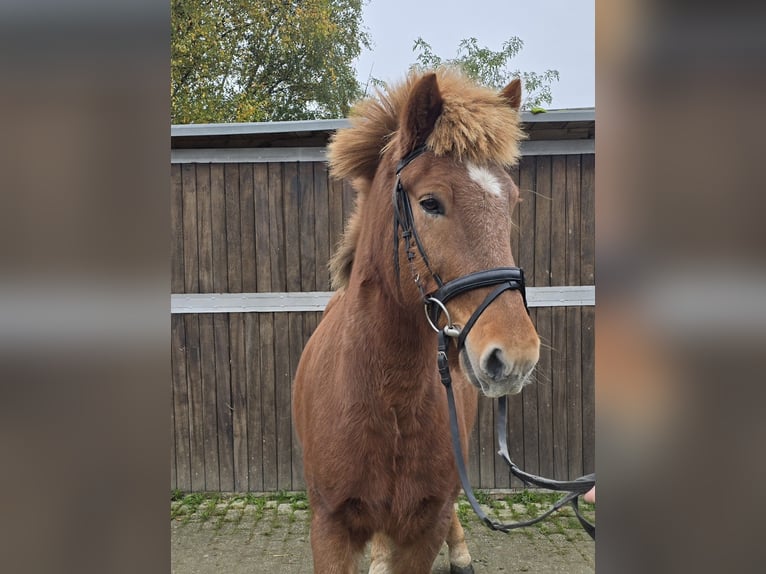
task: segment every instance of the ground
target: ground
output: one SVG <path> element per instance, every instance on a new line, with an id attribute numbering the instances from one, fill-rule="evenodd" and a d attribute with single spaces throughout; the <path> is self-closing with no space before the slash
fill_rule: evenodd
<path id="1" fill-rule="evenodd" d="M 171 504 L 171 562 L 173 574 L 236 574 L 270 572 L 294 574 L 311 572 L 311 553 L 309 541 L 309 510 L 302 494 L 284 494 L 267 497 L 249 496 L 220 497 L 194 494 L 183 496 L 177 493 Z M 580 527 L 570 509 L 566 508 L 540 525 L 514 531 L 509 534 L 490 531 L 474 515 L 465 501 L 459 501 L 458 512 L 466 530 L 466 538 L 473 558 L 476 574 L 527 572 L 541 573 L 584 574 L 595 572 L 595 544 Z M 553 495 L 522 493 L 497 499 L 484 496 L 485 511 L 505 522 L 532 516 L 553 500 Z M 434 566 L 433 573 L 448 574 L 449 567 L 445 545 Z M 593 520 L 595 514 L 594 506 L 584 505 L 586 516 Z M 368 572 L 369 550 L 359 571 Z"/>

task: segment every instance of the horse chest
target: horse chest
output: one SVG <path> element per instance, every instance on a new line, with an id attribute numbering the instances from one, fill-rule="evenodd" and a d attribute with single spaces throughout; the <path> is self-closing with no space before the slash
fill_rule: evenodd
<path id="1" fill-rule="evenodd" d="M 435 429 L 442 425 L 426 424 L 409 424 L 392 416 L 392 423 L 387 433 L 376 433 L 376 439 L 369 439 L 367 451 L 363 453 L 364 477 L 377 483 L 371 495 L 390 500 L 403 499 L 410 499 L 414 501 L 440 493 L 451 481 L 445 477 L 451 477 L 452 456 L 451 445 L 445 433 L 440 433 Z M 410 503 L 402 500 L 405 506 Z"/>

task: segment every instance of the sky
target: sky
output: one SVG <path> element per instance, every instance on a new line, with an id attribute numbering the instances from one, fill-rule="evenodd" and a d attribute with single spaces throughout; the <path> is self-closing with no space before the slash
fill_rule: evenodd
<path id="1" fill-rule="evenodd" d="M 416 58 L 412 49 L 414 41 L 420 36 L 431 45 L 434 53 L 445 59 L 455 57 L 460 40 L 475 36 L 480 46 L 499 52 L 504 41 L 515 35 L 523 40 L 524 48 L 510 64 L 511 68 L 541 73 L 548 69 L 559 70 L 560 80 L 552 85 L 553 101 L 549 109 L 595 107 L 595 58 L 594 39 L 595 29 L 594 0 L 454 0 L 368 0 L 363 13 L 363 23 L 372 40 L 372 51 L 364 50 L 356 63 L 359 80 L 365 85 L 369 76 L 385 81 L 400 80 Z"/>

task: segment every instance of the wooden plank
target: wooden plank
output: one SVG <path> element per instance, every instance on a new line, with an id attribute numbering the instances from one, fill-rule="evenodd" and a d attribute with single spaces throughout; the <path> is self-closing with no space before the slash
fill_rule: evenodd
<path id="1" fill-rule="evenodd" d="M 214 292 L 228 292 L 228 265 L 226 215 L 226 195 L 224 173 L 224 164 L 212 164 L 210 168 L 211 226 L 211 257 L 212 285 Z"/>
<path id="2" fill-rule="evenodd" d="M 300 217 L 301 191 L 299 183 L 298 163 L 286 163 L 283 167 L 283 191 L 282 195 L 283 203 L 284 239 L 285 271 L 286 291 L 301 292 L 301 258 Z"/>
<path id="3" fill-rule="evenodd" d="M 584 307 L 582 311 L 582 398 L 583 473 L 593 472 L 595 468 L 595 386 L 594 347 L 595 307 Z M 594 185 L 595 155 L 589 154 L 581 157 L 581 208 L 580 219 L 581 223 L 580 256 L 581 260 L 580 281 L 582 285 L 594 284 L 595 254 L 595 208 Z"/>
<path id="4" fill-rule="evenodd" d="M 518 264 L 525 269 L 525 275 L 528 285 L 535 286 L 535 216 L 537 197 L 533 191 L 536 186 L 536 162 L 534 157 L 522 157 L 519 167 L 519 186 L 521 202 L 519 212 L 520 240 L 519 245 Z M 538 423 L 537 402 L 537 384 L 526 386 L 522 393 L 521 401 L 522 405 L 523 433 L 522 437 L 524 458 L 523 463 L 515 460 L 519 464 L 528 472 L 535 473 L 539 471 Z M 531 309 L 531 321 L 536 325 L 537 309 Z M 536 368 L 536 374 L 539 380 L 540 367 Z"/>
<path id="5" fill-rule="evenodd" d="M 218 454 L 217 404 L 215 368 L 215 350 L 213 320 L 213 315 L 198 315 L 202 413 L 202 425 L 205 491 L 216 491 L 220 489 Z M 215 292 L 213 277 L 212 209 L 211 188 L 211 166 L 206 164 L 196 166 L 197 212 L 198 257 L 198 269 L 199 291 L 203 293 Z"/>
<path id="6" fill-rule="evenodd" d="M 568 478 L 572 479 L 583 475 L 582 402 L 582 335 L 581 308 L 566 308 L 567 345 L 566 366 L 568 387 L 567 402 L 567 436 Z M 581 157 L 576 155 L 566 156 L 566 222 L 567 234 L 566 257 L 566 285 L 580 285 L 580 247 L 581 225 L 580 205 L 581 197 Z"/>
<path id="7" fill-rule="evenodd" d="M 171 316 L 171 363 L 175 433 L 176 473 L 176 484 L 178 489 L 186 492 L 191 490 L 190 454 L 189 439 L 188 392 L 186 373 L 185 348 L 185 334 L 183 317 L 177 316 Z"/>
<path id="8" fill-rule="evenodd" d="M 305 162 L 299 164 L 299 221 L 300 237 L 301 291 L 308 292 L 316 290 L 316 251 L 314 191 L 313 164 Z"/>
<path id="9" fill-rule="evenodd" d="M 202 410 L 203 406 L 199 340 L 199 324 L 197 315 L 186 315 L 184 319 L 186 337 L 185 342 L 185 354 L 188 389 L 190 437 L 190 456 L 191 490 L 196 491 L 205 490 L 205 474 L 203 420 Z M 184 293 L 199 293 L 198 211 L 196 165 L 183 165 L 181 174 L 183 193 L 184 287 Z"/>
<path id="10" fill-rule="evenodd" d="M 230 401 L 229 410 L 231 419 L 232 471 L 232 490 L 239 492 L 246 491 L 248 486 L 247 435 L 247 412 L 243 321 L 242 314 L 233 313 L 228 316 L 228 337 Z M 239 164 L 226 164 L 224 171 L 227 261 L 227 292 L 232 293 L 242 292 L 242 230 L 240 186 L 241 175 Z"/>
<path id="11" fill-rule="evenodd" d="M 258 389 L 252 393 L 254 398 L 259 401 L 258 413 L 254 413 L 252 424 L 260 424 L 260 461 L 253 463 L 261 467 L 260 478 L 256 479 L 262 486 L 262 490 L 269 491 L 277 490 L 276 427 L 274 374 L 273 323 L 273 314 L 259 314 L 257 335 L 258 343 L 257 349 L 258 359 L 253 371 Z M 270 234 L 270 223 L 269 164 L 256 164 L 254 168 L 255 196 L 255 222 L 257 273 L 256 282 L 258 292 L 270 292 L 272 283 Z"/>
<path id="12" fill-rule="evenodd" d="M 249 486 L 248 477 L 248 444 L 247 425 L 248 415 L 245 344 L 244 339 L 244 317 L 242 313 L 230 313 L 229 318 L 229 331 L 231 386 L 231 397 L 233 460 L 234 492 L 246 492 Z"/>
<path id="13" fill-rule="evenodd" d="M 506 427 L 506 431 L 510 457 L 515 462 L 523 465 L 524 457 L 524 434 L 523 401 L 521 395 L 516 395 L 508 398 L 508 419 Z M 521 204 L 529 199 L 519 191 L 520 197 L 511 214 L 511 245 L 515 264 L 524 267 L 520 260 L 521 238 Z M 497 488 L 506 488 L 510 487 L 519 488 L 523 486 L 522 482 L 511 475 L 507 465 L 498 458 L 495 472 Z M 520 165 L 516 165 L 509 169 L 509 174 L 518 187 L 520 187 Z M 496 445 L 499 437 L 495 436 Z M 525 273 L 529 270 L 525 269 Z"/>
<path id="14" fill-rule="evenodd" d="M 242 291 L 248 293 L 256 291 L 256 277 L 255 228 L 254 185 L 253 164 L 241 164 L 239 171 L 239 180 L 241 251 L 241 263 Z"/>
<path id="15" fill-rule="evenodd" d="M 290 412 L 290 383 L 288 327 L 287 316 L 283 313 L 276 313 L 273 317 L 273 389 L 276 442 L 276 467 L 277 489 L 290 490 L 292 479 L 292 434 Z M 285 190 L 293 184 L 286 184 L 285 167 L 281 164 L 269 164 L 269 212 L 271 257 L 271 291 L 287 291 L 287 268 L 285 226 Z"/>
<path id="16" fill-rule="evenodd" d="M 538 309 L 536 326 L 541 342 L 540 357 L 537 369 L 538 377 L 537 381 L 538 437 L 540 463 L 539 472 L 546 476 L 553 475 L 553 439 L 551 358 L 552 330 L 550 309 Z M 551 242 L 552 162 L 549 156 L 537 156 L 535 226 L 535 263 L 534 286 L 549 286 L 551 279 Z"/>
<path id="17" fill-rule="evenodd" d="M 262 408 L 263 475 L 263 490 L 268 491 L 274 491 L 278 489 L 277 454 L 277 414 L 275 390 L 274 322 L 274 313 L 269 313 L 259 314 L 260 360 L 260 373 Z"/>
<path id="18" fill-rule="evenodd" d="M 594 355 L 594 333 L 595 307 L 582 307 L 582 398 L 583 472 L 588 473 L 595 471 L 595 382 Z"/>
<path id="19" fill-rule="evenodd" d="M 184 293 L 184 270 L 183 265 L 184 261 L 183 246 L 183 192 L 180 166 L 172 165 L 171 170 L 170 224 L 171 232 L 171 293 Z"/>
<path id="20" fill-rule="evenodd" d="M 275 404 L 277 443 L 277 485 L 279 490 L 290 490 L 292 485 L 292 433 L 290 384 L 291 380 L 290 366 L 288 313 L 274 313 L 274 344 Z"/>
<path id="21" fill-rule="evenodd" d="M 220 314 L 215 314 L 213 320 L 215 359 L 216 396 L 217 416 L 217 435 L 219 459 L 220 490 L 224 492 L 234 492 L 233 430 L 232 401 L 231 393 L 228 315 Z"/>
<path id="22" fill-rule="evenodd" d="M 551 182 L 552 174 L 552 164 L 551 157 L 541 156 L 537 158 L 535 194 L 534 251 L 535 268 L 534 273 L 534 286 L 551 286 L 551 214 L 552 192 Z"/>
<path id="23" fill-rule="evenodd" d="M 551 311 L 551 379 L 553 470 L 552 476 L 558 479 L 566 479 L 568 474 L 567 443 L 567 407 L 568 375 L 566 369 L 567 332 L 566 327 L 566 310 L 562 307 L 553 307 Z M 551 228 L 550 233 L 551 285 L 566 285 L 566 241 L 567 235 L 566 218 L 567 164 L 565 156 L 556 156 L 551 159 Z"/>
<path id="24" fill-rule="evenodd" d="M 496 455 L 498 442 L 496 423 L 493 425 L 492 446 L 491 454 L 494 462 L 494 476 L 493 480 L 494 488 L 501 488 L 505 489 L 510 487 L 510 474 L 506 465 L 500 457 Z M 494 421 L 497 421 L 498 413 L 498 404 L 496 400 L 492 400 L 492 404 Z M 508 423 L 507 421 L 505 432 L 506 437 L 508 437 Z M 509 401 L 512 401 L 513 397 L 509 397 Z"/>
<path id="25" fill-rule="evenodd" d="M 215 340 L 213 322 L 214 315 L 208 314 L 198 315 L 199 329 L 199 341 L 201 364 L 202 412 L 202 427 L 204 456 L 205 490 L 210 491 L 220 491 L 220 476 L 218 442 L 218 417 L 215 360 Z"/>
<path id="26" fill-rule="evenodd" d="M 216 313 L 213 318 L 217 419 L 217 432 L 220 491 L 229 492 L 234 489 L 232 416 L 228 316 Z M 228 256 L 226 214 L 226 182 L 224 165 L 214 164 L 211 168 L 211 210 L 213 286 L 215 292 L 228 292 Z"/>
<path id="27" fill-rule="evenodd" d="M 190 457 L 191 489 L 196 492 L 205 490 L 205 471 L 204 434 L 203 391 L 201 367 L 199 319 L 197 315 L 183 315 L 185 325 L 186 343 L 186 366 L 188 387 L 190 434 Z"/>
<path id="28" fill-rule="evenodd" d="M 565 285 L 580 286 L 581 258 L 580 248 L 581 234 L 581 212 L 580 208 L 581 198 L 581 181 L 582 177 L 580 156 L 566 156 L 566 179 L 565 198 L 566 212 L 565 216 L 567 233 L 566 240 L 566 274 Z"/>
<path id="29" fill-rule="evenodd" d="M 316 289 L 320 291 L 330 291 L 330 285 L 328 265 L 331 249 L 331 240 L 336 240 L 330 236 L 328 176 L 325 163 L 314 163 L 314 187 L 316 246 Z"/>
<path id="30" fill-rule="evenodd" d="M 552 355 L 551 351 L 552 337 L 552 308 L 538 308 L 536 314 L 536 322 L 538 333 L 541 339 L 540 357 L 537 368 L 537 379 L 534 386 L 537 390 L 538 448 L 539 458 L 539 473 L 545 476 L 553 476 L 553 432 L 552 409 Z"/>
<path id="31" fill-rule="evenodd" d="M 519 256 L 520 234 L 520 208 L 521 204 L 524 199 L 520 194 L 519 201 L 516 202 L 511 212 L 511 232 L 510 236 L 513 258 L 514 256 L 514 263 L 520 266 L 518 256 Z M 509 174 L 517 186 L 519 185 L 519 166 L 517 165 L 509 169 Z"/>
<path id="32" fill-rule="evenodd" d="M 524 421 L 524 400 L 523 395 L 516 395 L 509 398 L 508 409 L 508 444 L 510 457 L 515 463 L 523 465 L 525 462 L 525 444 Z M 515 477 L 511 477 L 511 487 L 516 488 L 522 487 L 524 483 Z M 510 471 L 505 464 L 503 466 L 506 472 L 510 475 Z"/>
<path id="33" fill-rule="evenodd" d="M 289 367 L 289 378 L 287 388 L 288 392 L 287 403 L 287 418 L 290 422 L 290 437 L 291 451 L 290 455 L 291 467 L 291 490 L 305 490 L 305 483 L 303 476 L 302 454 L 296 432 L 292 422 L 291 399 L 295 374 L 303 346 L 304 313 L 287 313 L 288 327 Z"/>
<path id="34" fill-rule="evenodd" d="M 582 422 L 583 418 L 582 405 L 582 329 L 581 316 L 582 308 L 573 307 L 566 309 L 567 345 L 566 364 L 568 379 L 567 410 L 567 438 L 568 478 L 573 479 L 583 475 L 583 435 Z"/>
<path id="35" fill-rule="evenodd" d="M 581 156 L 581 229 L 580 250 L 581 268 L 580 285 L 593 285 L 595 272 L 595 190 L 594 186 L 595 170 L 595 155 L 590 154 Z"/>
<path id="36" fill-rule="evenodd" d="M 198 260 L 198 282 L 199 292 L 204 293 L 214 292 L 213 277 L 212 231 L 211 192 L 211 170 L 210 165 L 196 165 L 197 210 Z"/>
<path id="37" fill-rule="evenodd" d="M 539 474 L 538 418 L 537 407 L 537 381 L 534 384 L 526 386 L 522 392 L 523 418 L 523 455 L 524 453 L 523 465 L 517 460 L 515 460 L 524 470 L 533 474 Z M 533 310 L 533 315 L 537 314 Z"/>
<path id="38" fill-rule="evenodd" d="M 177 475 L 176 454 L 175 443 L 176 439 L 175 434 L 175 399 L 173 391 L 173 384 L 171 379 L 171 419 L 170 432 L 171 436 L 170 439 L 171 454 L 170 452 L 171 472 L 170 476 L 171 478 L 170 486 L 171 490 L 178 488 L 177 483 Z M 172 360 L 172 350 L 171 353 L 171 374 L 173 369 Z"/>
<path id="39" fill-rule="evenodd" d="M 298 179 L 300 203 L 298 207 L 298 217 L 300 230 L 301 284 L 300 290 L 306 292 L 316 290 L 316 231 L 314 203 L 314 165 L 305 162 L 298 165 Z M 303 324 L 304 338 L 301 346 L 302 350 L 309 335 L 316 327 L 316 315 L 312 313 L 303 313 Z"/>
<path id="40" fill-rule="evenodd" d="M 292 395 L 291 386 L 302 348 L 301 333 L 303 329 L 303 318 L 300 313 L 284 313 L 279 316 L 282 324 L 286 323 L 286 337 L 276 343 L 277 357 L 277 366 L 281 365 L 286 371 L 283 379 L 277 378 L 277 402 L 279 413 L 277 420 L 282 426 L 278 429 L 282 438 L 277 440 L 278 446 L 279 476 L 280 488 L 294 490 L 298 488 L 294 479 L 299 471 L 302 477 L 302 467 L 295 442 L 295 433 L 292 423 Z M 302 286 L 301 233 L 301 207 L 305 185 L 301 185 L 297 162 L 284 165 L 284 207 L 286 278 L 288 291 L 301 291 Z M 312 281 L 315 272 L 312 268 Z"/>
<path id="41" fill-rule="evenodd" d="M 184 322 L 173 317 L 171 321 L 171 394 L 172 398 L 171 411 L 172 434 L 171 465 L 171 483 L 173 488 L 189 490 L 191 486 L 189 463 L 188 415 L 186 411 L 185 388 L 186 383 L 185 362 L 183 355 L 183 343 L 179 326 Z M 184 289 L 183 246 L 183 191 L 181 170 L 180 166 L 172 165 L 171 170 L 170 212 L 171 246 L 171 293 L 182 293 Z"/>
<path id="42" fill-rule="evenodd" d="M 528 285 L 534 285 L 535 273 L 535 221 L 536 197 L 534 190 L 536 183 L 536 163 L 534 157 L 528 158 L 523 156 L 519 168 L 519 184 L 520 200 L 518 221 L 519 229 L 518 265 L 524 269 Z"/>
<path id="43" fill-rule="evenodd" d="M 242 335 L 242 345 L 237 351 L 241 353 L 237 387 L 231 386 L 235 407 L 241 410 L 240 416 L 235 418 L 234 430 L 235 476 L 238 491 L 262 491 L 262 477 L 260 411 L 260 389 L 257 376 L 259 359 L 258 344 L 258 321 L 257 314 L 247 313 L 241 315 Z M 257 282 L 255 212 L 255 190 L 254 169 L 252 164 L 242 164 L 239 169 L 240 227 L 241 238 L 242 292 L 256 292 Z"/>
<path id="44" fill-rule="evenodd" d="M 244 314 L 245 355 L 247 359 L 245 365 L 245 371 L 247 390 L 247 426 L 248 448 L 248 485 L 250 491 L 263 491 L 263 437 L 261 425 L 262 414 L 261 409 L 262 403 L 260 377 L 260 349 L 259 314 L 253 313 Z"/>
<path id="45" fill-rule="evenodd" d="M 567 210 L 567 184 L 568 166 L 566 156 L 556 156 L 551 159 L 551 183 L 550 194 L 551 198 L 550 207 L 550 234 L 549 238 L 550 244 L 550 286 L 567 285 L 566 269 L 567 257 L 567 222 L 566 218 Z"/>
<path id="46" fill-rule="evenodd" d="M 269 236 L 271 256 L 270 262 L 271 268 L 271 291 L 280 292 L 286 291 L 286 269 L 283 201 L 284 185 L 282 164 L 274 163 L 268 163 L 269 175 L 268 186 L 269 200 Z"/>
<path id="47" fill-rule="evenodd" d="M 196 181 L 196 169 L 194 164 L 182 165 L 182 177 L 183 231 L 183 238 L 184 246 L 183 250 L 184 260 L 184 293 L 199 293 L 198 248 L 197 202 Z"/>
<path id="48" fill-rule="evenodd" d="M 240 207 L 239 184 L 240 176 L 238 164 L 226 164 L 224 169 L 226 238 L 228 288 L 227 292 L 232 293 L 242 292 L 242 257 Z"/>
<path id="49" fill-rule="evenodd" d="M 480 488 L 494 488 L 495 468 L 494 428 L 493 401 L 481 393 L 478 406 L 477 428 L 479 439 L 479 471 L 480 475 L 479 484 Z"/>
<path id="50" fill-rule="evenodd" d="M 256 288 L 258 292 L 271 292 L 271 258 L 269 232 L 270 225 L 269 220 L 268 164 L 255 164 L 254 169 L 254 194 L 255 228 L 256 276 Z"/>
<path id="51" fill-rule="evenodd" d="M 568 414 L 567 403 L 569 389 L 567 367 L 567 337 L 566 309 L 562 307 L 555 307 L 550 309 L 551 319 L 551 350 L 550 354 L 551 366 L 552 435 L 553 457 L 553 471 L 551 476 L 562 481 L 568 477 L 568 455 L 567 451 L 568 441 Z"/>
<path id="52" fill-rule="evenodd" d="M 478 415 L 477 420 L 470 432 L 468 444 L 468 451 L 467 460 L 465 461 L 469 482 L 474 488 L 478 488 L 481 484 L 480 461 L 481 450 L 480 443 L 480 434 L 478 428 Z"/>

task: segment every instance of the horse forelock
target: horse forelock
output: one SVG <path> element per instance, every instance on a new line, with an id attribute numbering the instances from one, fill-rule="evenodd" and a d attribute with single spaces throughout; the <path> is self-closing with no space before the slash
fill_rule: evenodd
<path id="1" fill-rule="evenodd" d="M 476 84 L 455 68 L 440 68 L 435 70 L 439 92 L 443 101 L 442 110 L 431 133 L 426 140 L 426 149 L 438 156 L 450 156 L 461 162 L 469 162 L 479 165 L 497 164 L 507 167 L 515 165 L 520 157 L 520 142 L 526 137 L 520 125 L 520 114 L 500 92 Z M 379 164 L 387 156 L 393 164 L 412 150 L 403 149 L 400 120 L 413 88 L 425 73 L 414 70 L 401 82 L 377 91 L 375 96 L 361 100 L 352 108 L 350 116 L 351 127 L 337 131 L 328 147 L 328 162 L 331 176 L 337 179 L 352 179 L 359 198 L 370 192 Z M 333 288 L 347 287 L 357 241 L 362 224 L 360 210 L 357 205 L 330 263 Z"/>
<path id="2" fill-rule="evenodd" d="M 435 70 L 443 105 L 442 111 L 426 144 L 427 149 L 440 156 L 452 155 L 459 161 L 471 161 L 477 164 L 495 163 L 508 167 L 518 163 L 520 141 L 526 137 L 520 125 L 520 115 L 499 92 L 476 84 L 455 68 L 443 67 Z M 382 156 L 391 149 L 400 158 L 410 152 L 399 148 L 398 139 L 401 113 L 417 81 L 424 76 L 423 72 L 413 71 L 400 83 L 388 85 L 374 96 L 360 100 L 351 110 L 350 117 L 351 127 L 337 131 L 328 147 L 328 161 L 332 176 L 339 179 L 360 177 L 372 181 Z"/>
<path id="3" fill-rule="evenodd" d="M 520 125 L 520 115 L 499 92 L 477 85 L 455 70 L 444 69 L 437 72 L 439 89 L 443 99 L 442 111 L 431 134 L 426 142 L 426 147 L 438 156 L 451 156 L 461 162 L 469 161 L 478 165 L 497 164 L 508 168 L 519 162 L 520 142 L 526 137 Z"/>

